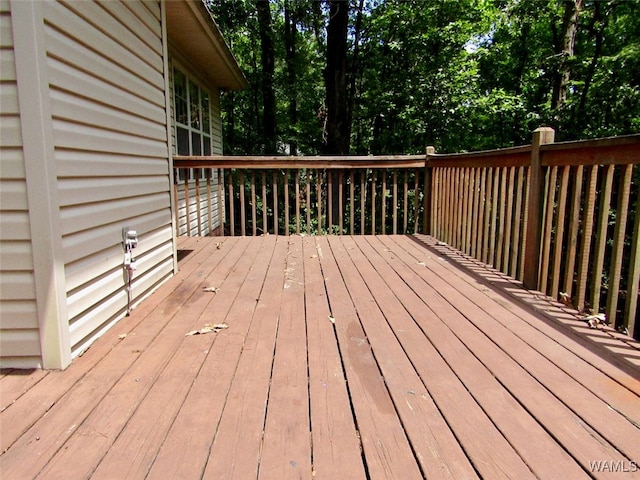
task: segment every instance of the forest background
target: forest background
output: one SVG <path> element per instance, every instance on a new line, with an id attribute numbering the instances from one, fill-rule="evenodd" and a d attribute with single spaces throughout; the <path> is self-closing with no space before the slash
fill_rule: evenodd
<path id="1" fill-rule="evenodd" d="M 542 125 L 556 128 L 556 140 L 584 139 L 640 132 L 640 0 L 352 0 L 330 1 L 290 0 L 207 0 L 208 6 L 247 77 L 250 88 L 239 92 L 225 92 L 222 99 L 225 154 L 421 154 L 429 144 L 442 153 L 498 148 L 530 143 L 532 130 Z"/>

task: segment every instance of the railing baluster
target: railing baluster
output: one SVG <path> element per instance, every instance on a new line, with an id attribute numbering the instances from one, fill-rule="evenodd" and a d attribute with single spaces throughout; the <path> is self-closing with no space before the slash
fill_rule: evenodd
<path id="1" fill-rule="evenodd" d="M 558 298 L 561 272 L 561 265 L 564 249 L 563 250 L 564 238 L 565 218 L 566 202 L 568 194 L 568 186 L 570 167 L 565 165 L 562 170 L 558 195 L 558 204 L 556 218 L 552 268 L 551 269 L 551 281 L 550 296 L 554 298 Z"/>
<path id="2" fill-rule="evenodd" d="M 295 194 L 296 228 L 296 234 L 300 236 L 300 217 L 301 213 L 300 208 L 300 169 L 296 169 L 295 174 Z"/>
<path id="3" fill-rule="evenodd" d="M 239 188 L 240 206 L 240 220 L 241 236 L 246 236 L 246 225 L 245 227 L 246 222 L 245 199 L 245 177 L 244 170 L 240 170 L 239 177 L 239 183 L 238 190 Z"/>
<path id="4" fill-rule="evenodd" d="M 408 179 L 409 171 L 405 170 L 404 174 L 403 197 L 403 233 L 406 234 L 408 233 Z"/>
<path id="5" fill-rule="evenodd" d="M 251 207 L 252 229 L 252 235 L 255 236 L 257 235 L 256 214 L 256 201 L 255 178 L 255 171 L 251 169 L 251 176 L 250 180 L 251 184 L 250 188 L 251 188 L 250 192 L 251 198 L 250 196 Z"/>
<path id="6" fill-rule="evenodd" d="M 225 212 L 224 191 L 223 187 L 225 175 L 223 169 L 218 169 L 218 216 L 220 228 L 220 235 L 224 237 L 225 229 Z"/>
<path id="7" fill-rule="evenodd" d="M 312 185 L 310 181 L 311 169 L 307 169 L 306 172 L 306 214 L 307 230 L 307 234 L 310 235 L 311 233 L 311 186 Z"/>
<path id="8" fill-rule="evenodd" d="M 365 186 L 365 178 L 367 174 L 367 170 L 363 168 L 359 171 L 360 177 L 360 201 L 361 205 L 360 212 L 360 224 L 361 222 L 360 234 L 363 235 L 365 234 L 366 210 L 365 211 L 366 203 L 366 194 L 367 194 Z"/>
<path id="9" fill-rule="evenodd" d="M 228 177 L 228 193 L 229 201 L 230 233 L 231 236 L 235 236 L 235 214 L 234 206 L 235 202 L 233 186 L 233 173 L 234 172 L 230 171 Z"/>
<path id="10" fill-rule="evenodd" d="M 593 218 L 595 207 L 596 190 L 598 171 L 598 166 L 592 166 L 589 170 L 589 176 L 586 194 L 585 206 L 583 214 L 583 227 L 580 254 L 578 262 L 577 285 L 577 296 L 575 305 L 577 309 L 581 311 L 584 309 L 586 300 L 586 291 L 588 279 L 588 272 L 592 239 L 593 225 Z"/>
<path id="11" fill-rule="evenodd" d="M 333 176 L 331 170 L 327 170 L 327 189 L 328 193 L 327 198 L 327 212 L 328 222 L 327 231 L 331 234 L 333 223 Z"/>
<path id="12" fill-rule="evenodd" d="M 638 305 L 639 288 L 640 278 L 640 188 L 637 188 L 635 218 L 631 242 L 631 246 L 629 270 L 627 277 L 627 295 L 625 307 L 625 316 L 624 325 L 628 331 L 629 335 L 633 337 L 635 333 L 636 314 Z"/>
<path id="13" fill-rule="evenodd" d="M 573 181 L 573 189 L 570 214 L 569 219 L 569 227 L 568 240 L 566 252 L 566 272 L 564 277 L 563 290 L 568 299 L 572 298 L 574 278 L 575 272 L 574 272 L 578 246 L 578 239 L 580 219 L 581 198 L 584 166 L 578 166 L 575 173 L 575 177 Z"/>
<path id="14" fill-rule="evenodd" d="M 515 167 L 509 167 L 508 172 L 506 204 L 505 233 L 505 238 L 503 250 L 502 272 L 509 274 L 509 268 L 510 252 L 512 248 L 512 237 L 514 201 L 515 177 Z"/>
<path id="15" fill-rule="evenodd" d="M 506 203 L 509 201 L 506 196 L 507 180 L 507 168 L 500 168 L 499 170 L 501 178 L 500 179 L 500 186 L 499 201 L 500 205 L 499 210 L 498 235 L 498 240 L 496 258 L 496 268 L 501 271 L 503 270 L 503 257 L 505 238 L 506 208 Z"/>
<path id="16" fill-rule="evenodd" d="M 322 212 L 322 188 L 321 175 L 319 170 L 316 170 L 316 186 L 317 204 L 318 226 L 318 235 L 322 234 L 323 227 Z"/>
<path id="17" fill-rule="evenodd" d="M 343 203 L 344 199 L 344 190 L 343 192 L 344 184 L 344 174 L 343 170 L 340 170 L 339 173 L 338 193 L 339 201 L 339 212 L 338 210 L 339 218 L 338 224 L 339 228 L 339 235 L 343 235 L 344 221 L 344 207 Z"/>
<path id="18" fill-rule="evenodd" d="M 624 167 L 618 191 L 618 203 L 615 217 L 616 223 L 613 238 L 613 248 L 611 256 L 611 265 L 609 273 L 609 286 L 607 294 L 606 310 L 606 316 L 608 321 L 612 326 L 616 326 L 617 309 L 620 286 L 620 281 L 627 220 L 633 168 L 633 165 L 629 164 Z"/>
<path id="19" fill-rule="evenodd" d="M 349 225 L 350 235 L 354 236 L 354 228 L 355 216 L 354 212 L 355 202 L 355 196 L 354 175 L 354 171 L 352 168 L 349 175 L 350 191 L 350 197 L 349 201 L 350 203 L 349 210 L 350 208 L 349 219 Z"/>
<path id="20" fill-rule="evenodd" d="M 607 232 L 609 221 L 610 206 L 614 169 L 615 165 L 608 165 L 604 167 L 604 174 L 603 183 L 600 194 L 600 200 L 596 233 L 596 244 L 592 282 L 591 305 L 594 312 L 598 312 L 600 307 L 600 299 L 602 287 L 602 276 L 604 269 L 605 250 L 607 241 Z"/>
<path id="21" fill-rule="evenodd" d="M 382 169 L 381 172 L 382 177 L 381 194 L 381 234 L 386 234 L 386 195 L 387 179 L 386 170 Z"/>
<path id="22" fill-rule="evenodd" d="M 520 234 L 523 222 L 524 214 L 522 207 L 522 200 L 525 186 L 524 183 L 524 167 L 518 167 L 517 171 L 515 208 L 513 232 L 511 256 L 510 269 L 510 273 L 513 277 L 518 278 L 518 260 L 519 252 L 523 251 L 520 245 Z"/>
<path id="23" fill-rule="evenodd" d="M 269 233 L 268 226 L 268 221 L 267 214 L 268 210 L 267 205 L 267 187 L 266 170 L 262 170 L 261 175 L 262 184 L 261 182 L 262 194 L 262 230 L 265 235 Z"/>
<path id="24" fill-rule="evenodd" d="M 285 211 L 284 218 L 284 230 L 283 234 L 289 236 L 289 217 L 290 213 L 289 196 L 289 169 L 285 169 L 284 172 L 283 186 L 284 204 Z"/>
<path id="25" fill-rule="evenodd" d="M 549 272 L 549 263 L 551 246 L 552 230 L 552 226 L 554 217 L 557 180 L 557 167 L 552 167 L 549 171 L 547 177 L 545 194 L 543 198 L 545 198 L 545 204 L 542 235 L 543 240 L 540 261 L 540 272 L 538 288 L 542 293 L 547 293 L 547 289 Z"/>
<path id="26" fill-rule="evenodd" d="M 376 189 L 377 171 L 374 169 L 372 169 L 372 183 L 371 206 L 371 234 L 374 235 L 376 234 Z"/>
<path id="27" fill-rule="evenodd" d="M 279 232 L 279 227 L 278 204 L 278 170 L 272 168 L 271 172 L 272 176 L 272 186 L 273 208 L 273 234 L 278 236 Z"/>
<path id="28" fill-rule="evenodd" d="M 205 169 L 206 185 L 206 193 L 207 191 L 206 200 L 207 208 L 208 230 L 208 235 L 211 235 L 213 228 L 212 205 L 212 201 L 213 197 L 212 194 L 211 181 L 212 173 L 211 169 Z"/>
<path id="29" fill-rule="evenodd" d="M 395 236 L 397 233 L 397 211 L 398 207 L 397 202 L 397 169 L 393 169 L 393 205 L 392 209 L 393 225 L 392 232 Z"/>

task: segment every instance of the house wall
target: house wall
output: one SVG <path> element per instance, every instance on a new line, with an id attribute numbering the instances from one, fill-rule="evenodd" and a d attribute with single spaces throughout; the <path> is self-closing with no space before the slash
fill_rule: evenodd
<path id="1" fill-rule="evenodd" d="M 33 258 L 27 189 L 16 76 L 15 55 L 13 45 L 12 23 L 9 0 L 0 0 L 0 197 L 0 283 L 0 344 L 3 367 L 22 367 L 39 366 L 41 361 L 40 340 L 36 301 Z"/>
<path id="2" fill-rule="evenodd" d="M 207 181 L 204 174 L 196 175 L 193 170 L 180 172 L 174 176 L 175 186 L 175 198 L 176 206 L 175 210 L 177 234 L 181 236 L 189 236 L 208 235 L 214 233 L 220 225 L 219 216 L 218 173 L 217 169 L 210 169 L 210 188 L 207 188 Z M 205 89 L 209 92 L 211 105 L 211 128 L 212 154 L 223 154 L 221 115 L 220 110 L 220 91 L 216 86 L 207 86 L 206 77 L 201 74 L 196 66 L 184 59 L 180 53 L 174 49 L 170 51 L 170 70 L 172 79 L 173 67 L 179 68 L 197 82 L 201 88 Z M 171 92 L 171 128 L 173 155 L 177 155 L 177 142 L 176 137 L 174 91 L 172 87 Z M 201 213 L 200 222 L 193 213 L 199 210 Z M 187 216 L 187 206 L 191 215 Z M 187 218 L 191 219 L 187 226 Z M 208 217 L 211 210 L 211 218 Z"/>
<path id="3" fill-rule="evenodd" d="M 173 272 L 173 248 L 168 151 L 161 7 L 159 2 L 113 2 L 96 3 L 87 2 L 46 2 L 44 12 L 47 58 L 60 206 L 60 222 L 65 273 L 71 349 L 75 355 L 125 313 L 128 304 L 123 265 L 122 228 L 128 227 L 137 231 L 140 243 L 134 252 L 137 261 L 132 288 L 134 300 L 143 297 Z"/>
<path id="4" fill-rule="evenodd" d="M 127 311 L 122 233 L 124 226 L 137 231 L 139 240 L 132 288 L 134 305 L 174 272 L 174 235 L 171 202 L 172 190 L 166 90 L 167 48 L 161 1 L 59 2 L 23 2 L 19 0 L 0 0 L 1 187 L 0 210 L 0 367 L 63 368 Z"/>

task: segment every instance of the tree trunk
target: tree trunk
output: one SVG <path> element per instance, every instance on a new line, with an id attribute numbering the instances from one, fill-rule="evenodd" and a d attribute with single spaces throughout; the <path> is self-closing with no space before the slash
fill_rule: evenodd
<path id="1" fill-rule="evenodd" d="M 564 4 L 565 6 L 563 17 L 561 37 L 562 41 L 561 49 L 558 53 L 560 57 L 560 62 L 555 77 L 552 98 L 552 106 L 556 112 L 556 119 L 560 121 L 560 113 L 566 102 L 568 85 L 571 77 L 571 71 L 570 60 L 574 56 L 575 48 L 575 40 L 577 31 L 579 14 L 582 8 L 583 0 L 565 0 Z"/>
<path id="2" fill-rule="evenodd" d="M 265 154 L 275 154 L 277 150 L 276 145 L 276 110 L 273 80 L 275 67 L 274 56 L 273 35 L 271 21 L 270 4 L 268 0 L 257 0 L 257 9 L 261 47 L 261 58 L 262 74 L 261 78 L 263 102 L 263 133 Z"/>
<path id="3" fill-rule="evenodd" d="M 350 148 L 350 134 L 351 130 L 349 120 L 349 93 L 347 79 L 347 34 L 349 15 L 349 0 L 330 0 L 329 4 L 330 8 L 327 30 L 327 59 L 326 68 L 324 73 L 326 89 L 326 138 L 325 153 L 332 155 L 348 155 Z M 333 220 L 337 223 L 340 212 L 339 211 L 340 199 L 338 194 L 339 188 L 339 171 L 333 171 L 332 186 L 333 194 L 331 207 Z M 331 224 L 327 228 L 331 230 Z"/>
<path id="4" fill-rule="evenodd" d="M 297 155 L 297 147 L 296 128 L 298 120 L 297 105 L 297 87 L 296 82 L 297 78 L 296 71 L 296 47 L 297 25 L 297 17 L 292 10 L 291 0 L 287 0 L 284 5 L 285 21 L 285 33 L 284 38 L 285 42 L 287 73 L 287 78 L 289 90 L 289 146 L 291 155 Z"/>
<path id="5" fill-rule="evenodd" d="M 346 69 L 347 71 L 347 31 L 349 15 L 349 2 L 342 0 L 329 0 L 330 10 L 330 18 L 327 30 L 327 60 L 325 73 L 327 120 L 327 137 L 325 153 L 332 154 L 345 155 L 349 153 L 350 126 L 348 122 L 348 91 Z"/>

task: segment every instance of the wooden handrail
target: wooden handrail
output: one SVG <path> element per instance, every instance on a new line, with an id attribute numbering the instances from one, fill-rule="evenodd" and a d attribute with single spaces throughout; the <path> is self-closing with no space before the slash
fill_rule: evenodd
<path id="1" fill-rule="evenodd" d="M 552 129 L 537 129 L 531 145 L 486 151 L 439 155 L 431 146 L 421 155 L 332 156 L 174 156 L 173 167 L 215 169 L 225 183 L 217 182 L 218 218 L 224 218 L 226 233 L 245 235 L 267 233 L 338 233 L 361 234 L 425 232 L 522 281 L 526 287 L 569 302 L 581 310 L 603 308 L 612 322 L 617 317 L 632 334 L 635 324 L 640 272 L 640 214 L 631 197 L 638 199 L 640 190 L 635 173 L 640 160 L 640 134 L 592 140 L 554 143 Z M 192 185 L 184 181 L 184 222 L 189 232 L 203 230 L 202 195 L 197 178 Z M 209 219 L 215 210 L 207 203 Z M 209 176 L 206 189 L 212 192 Z"/>
<path id="2" fill-rule="evenodd" d="M 174 168 L 226 168 L 249 169 L 334 169 L 357 168 L 420 168 L 425 166 L 426 155 L 389 155 L 367 156 L 248 156 L 226 155 L 214 155 L 210 156 L 173 156 Z"/>

